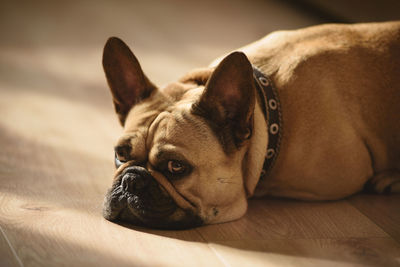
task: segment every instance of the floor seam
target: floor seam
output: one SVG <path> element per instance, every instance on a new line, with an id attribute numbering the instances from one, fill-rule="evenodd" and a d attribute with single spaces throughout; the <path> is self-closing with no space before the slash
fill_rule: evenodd
<path id="1" fill-rule="evenodd" d="M 9 247 L 17 261 L 19 265 L 19 266 L 24 267 L 24 265 L 19 257 L 16 252 L 14 248 L 11 244 L 11 243 L 1 225 L 0 226 L 0 232 L 1 232 Z"/>
<path id="2" fill-rule="evenodd" d="M 231 267 L 231 265 L 225 260 L 223 256 L 219 254 L 217 250 L 209 243 L 207 244 L 208 246 L 216 256 L 223 264 L 226 267 Z"/>
<path id="3" fill-rule="evenodd" d="M 398 239 L 396 238 L 382 227 L 380 223 L 378 223 L 366 213 L 364 212 L 355 205 L 354 205 L 349 201 L 347 202 L 361 214 L 374 224 L 377 227 L 383 231 L 384 233 L 398 244 L 400 245 L 400 240 L 396 240 Z"/>
<path id="4" fill-rule="evenodd" d="M 207 245 L 213 253 L 220 261 L 226 267 L 231 267 L 231 266 L 211 245 L 207 239 L 202 235 L 200 231 L 196 229 L 197 234 L 198 234 L 201 238 Z"/>
<path id="5" fill-rule="evenodd" d="M 200 236 L 203 242 L 208 243 L 208 241 L 201 233 L 198 229 L 195 229 L 196 233 Z"/>

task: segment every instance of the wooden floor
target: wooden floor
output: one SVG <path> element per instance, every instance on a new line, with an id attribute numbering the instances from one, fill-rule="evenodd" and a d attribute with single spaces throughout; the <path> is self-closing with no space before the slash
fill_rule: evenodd
<path id="1" fill-rule="evenodd" d="M 114 115 L 111 100 L 101 68 L 101 55 L 104 42 L 111 35 L 121 36 L 130 44 L 152 80 L 159 84 L 174 80 L 189 69 L 206 65 L 219 55 L 256 39 L 273 30 L 303 27 L 321 22 L 275 1 L 205 1 L 195 4 L 188 1 L 159 1 L 148 4 L 123 1 L 37 1 L 2 1 L 0 11 L 0 171 L 0 266 L 348 266 L 361 265 L 384 266 L 400 266 L 400 196 L 358 195 L 343 201 L 314 203 L 277 199 L 252 199 L 247 216 L 232 223 L 208 226 L 186 231 L 155 231 L 114 224 L 101 217 L 102 199 L 111 182 L 113 171 L 113 145 L 121 130 Z"/>

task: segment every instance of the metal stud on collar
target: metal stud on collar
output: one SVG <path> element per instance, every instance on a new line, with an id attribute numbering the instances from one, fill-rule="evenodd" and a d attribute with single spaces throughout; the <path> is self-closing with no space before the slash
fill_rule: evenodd
<path id="1" fill-rule="evenodd" d="M 264 77 L 259 77 L 259 79 L 260 83 L 264 86 L 269 86 L 269 84 L 268 80 Z"/>
<path id="2" fill-rule="evenodd" d="M 279 129 L 279 127 L 277 123 L 273 123 L 273 125 L 272 123 L 270 127 L 269 130 L 270 128 L 270 133 L 274 135 L 278 133 Z"/>
<path id="3" fill-rule="evenodd" d="M 277 103 L 275 99 L 270 99 L 268 102 L 269 109 L 270 107 L 272 110 L 276 110 L 277 108 Z"/>
<path id="4" fill-rule="evenodd" d="M 271 159 L 274 155 L 275 154 L 275 150 L 271 148 L 267 150 L 266 157 L 267 159 Z"/>

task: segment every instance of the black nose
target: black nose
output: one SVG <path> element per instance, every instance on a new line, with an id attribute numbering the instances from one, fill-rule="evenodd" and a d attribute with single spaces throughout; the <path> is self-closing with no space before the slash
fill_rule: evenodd
<path id="1" fill-rule="evenodd" d="M 146 190 L 152 177 L 151 176 L 149 172 L 144 168 L 139 166 L 130 166 L 132 167 L 127 167 L 123 172 L 123 176 L 121 181 L 122 189 L 127 192 L 134 193 L 132 194 L 137 194 Z"/>

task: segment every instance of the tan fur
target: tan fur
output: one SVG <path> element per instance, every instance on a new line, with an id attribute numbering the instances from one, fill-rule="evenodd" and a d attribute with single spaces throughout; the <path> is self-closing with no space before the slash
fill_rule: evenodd
<path id="1" fill-rule="evenodd" d="M 304 199 L 336 199 L 348 196 L 361 190 L 367 180 L 378 174 L 387 170 L 400 170 L 400 22 L 351 25 L 324 25 L 291 32 L 278 32 L 242 49 L 253 63 L 271 76 L 279 92 L 283 112 L 284 132 L 280 155 L 270 177 L 258 186 L 256 195 L 266 194 Z"/>
<path id="2" fill-rule="evenodd" d="M 394 185 L 393 189 L 398 191 L 400 160 L 400 22 L 385 23 L 346 25 L 324 25 L 293 31 L 277 32 L 238 50 L 244 52 L 251 63 L 271 78 L 277 89 L 281 103 L 283 123 L 283 135 L 280 152 L 276 163 L 269 176 L 264 181 L 259 181 L 268 141 L 265 119 L 257 99 L 254 110 L 243 118 L 243 127 L 236 141 L 235 136 L 223 143 L 218 131 L 229 131 L 211 123 L 221 119 L 213 113 L 225 114 L 225 107 L 213 96 L 203 99 L 208 87 L 218 85 L 220 77 L 225 77 L 227 88 L 232 82 L 221 74 L 212 81 L 214 85 L 210 85 L 210 76 L 223 71 L 221 59 L 215 61 L 209 68 L 190 72 L 178 82 L 152 93 L 150 97 L 134 105 L 127 116 L 119 114 L 126 127 L 119 143 L 124 143 L 128 139 L 132 147 L 129 165 L 145 162 L 147 168 L 179 206 L 194 211 L 206 224 L 229 221 L 241 217 L 247 209 L 247 197 L 269 195 L 311 200 L 329 200 L 343 198 L 360 191 L 370 178 L 377 191 L 384 191 L 385 186 Z M 185 178 L 171 181 L 155 168 L 161 151 L 168 151 L 185 159 L 193 166 L 193 171 Z M 235 71 L 248 71 L 239 55 L 231 55 L 226 64 L 236 64 Z M 200 101 L 216 101 L 203 103 L 208 112 L 193 112 Z M 150 83 L 139 70 L 138 79 L 145 85 Z M 233 79 L 244 85 L 243 81 L 233 71 Z M 121 105 L 121 99 L 116 99 L 116 104 Z M 141 91 L 135 95 L 147 95 Z M 137 69 L 141 67 L 134 61 Z M 119 92 L 112 92 L 115 97 Z M 115 177 L 122 172 L 118 170 Z"/>

